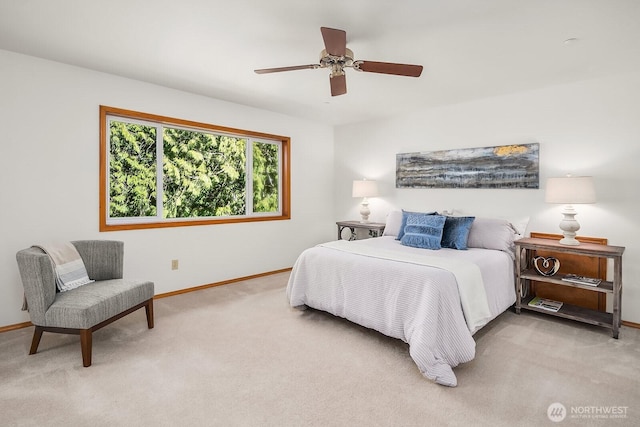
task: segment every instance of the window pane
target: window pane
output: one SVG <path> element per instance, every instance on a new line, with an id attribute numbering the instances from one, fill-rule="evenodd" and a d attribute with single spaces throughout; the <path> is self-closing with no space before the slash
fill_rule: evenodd
<path id="1" fill-rule="evenodd" d="M 279 175 L 279 152 L 277 144 L 254 142 L 253 145 L 253 208 L 254 212 L 277 212 L 279 209 L 278 197 L 279 187 L 278 181 Z"/>
<path id="2" fill-rule="evenodd" d="M 187 218 L 242 215 L 246 213 L 245 181 L 246 169 L 245 139 L 176 128 L 165 127 L 163 133 L 164 156 L 163 161 L 163 212 L 164 218 Z"/>
<path id="3" fill-rule="evenodd" d="M 115 121 L 110 121 L 109 164 L 109 217 L 116 218 L 156 216 L 156 127 Z"/>

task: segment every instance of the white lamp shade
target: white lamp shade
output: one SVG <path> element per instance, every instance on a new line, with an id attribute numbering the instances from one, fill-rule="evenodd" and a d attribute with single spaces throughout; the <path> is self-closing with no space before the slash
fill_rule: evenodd
<path id="1" fill-rule="evenodd" d="M 586 176 L 576 177 L 569 176 L 565 177 L 549 178 L 546 185 L 545 202 L 549 203 L 566 204 L 583 204 L 596 202 L 595 189 L 592 177 Z"/>
<path id="2" fill-rule="evenodd" d="M 366 180 L 354 180 L 352 188 L 352 197 L 374 197 L 378 195 L 378 189 L 376 181 Z"/>

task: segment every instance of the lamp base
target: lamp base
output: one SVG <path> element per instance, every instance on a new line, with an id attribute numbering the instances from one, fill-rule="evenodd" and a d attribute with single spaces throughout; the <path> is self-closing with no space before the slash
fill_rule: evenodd
<path id="1" fill-rule="evenodd" d="M 580 245 L 580 242 L 573 237 L 565 237 L 559 241 L 560 244 L 567 245 L 575 246 Z"/>
<path id="2" fill-rule="evenodd" d="M 360 223 L 366 223 L 370 222 L 368 218 L 371 212 L 368 206 L 369 204 L 367 198 L 365 197 L 362 202 L 361 205 L 360 212 L 361 218 Z"/>
<path id="3" fill-rule="evenodd" d="M 577 213 L 571 205 L 566 205 L 562 212 L 563 218 L 559 226 L 563 231 L 564 238 L 559 241 L 560 244 L 574 246 L 580 245 L 579 241 L 575 239 L 576 233 L 580 228 L 579 222 L 574 218 Z"/>

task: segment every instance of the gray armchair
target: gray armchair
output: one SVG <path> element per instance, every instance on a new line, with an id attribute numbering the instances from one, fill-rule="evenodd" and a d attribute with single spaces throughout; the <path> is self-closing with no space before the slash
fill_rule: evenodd
<path id="1" fill-rule="evenodd" d="M 83 364 L 84 368 L 91 365 L 92 349 L 92 333 L 114 321 L 145 306 L 148 329 L 154 328 L 153 307 L 154 283 L 147 281 L 136 281 L 123 279 L 124 243 L 118 241 L 96 240 L 71 242 L 77 249 L 85 265 L 89 278 L 96 281 L 65 292 L 56 293 L 55 273 L 53 264 L 49 256 L 37 247 L 20 250 L 16 256 L 31 320 L 35 327 L 33 338 L 29 354 L 36 354 L 43 332 L 50 332 L 80 335 Z"/>

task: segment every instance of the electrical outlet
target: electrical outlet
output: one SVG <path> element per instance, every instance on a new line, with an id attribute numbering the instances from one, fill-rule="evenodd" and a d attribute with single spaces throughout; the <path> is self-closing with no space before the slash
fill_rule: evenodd
<path id="1" fill-rule="evenodd" d="M 171 261 L 171 269 L 174 270 L 178 270 L 179 266 L 179 260 L 175 259 Z"/>

